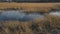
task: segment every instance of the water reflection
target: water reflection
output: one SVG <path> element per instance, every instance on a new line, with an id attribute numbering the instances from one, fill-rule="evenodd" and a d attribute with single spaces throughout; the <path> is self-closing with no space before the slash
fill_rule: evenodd
<path id="1" fill-rule="evenodd" d="M 27 21 L 32 20 L 39 17 L 39 18 L 43 18 L 45 16 L 37 13 L 31 13 L 27 14 L 22 12 L 23 11 L 16 11 L 12 10 L 14 11 L 4 11 L 0 12 L 0 21 L 5 20 L 16 20 L 23 21 Z"/>

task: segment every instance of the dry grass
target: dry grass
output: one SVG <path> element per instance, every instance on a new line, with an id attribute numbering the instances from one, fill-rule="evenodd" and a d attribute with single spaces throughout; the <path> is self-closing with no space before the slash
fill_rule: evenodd
<path id="1" fill-rule="evenodd" d="M 55 7 L 57 6 L 55 5 L 60 5 L 60 3 L 0 3 L 0 9 L 6 9 L 10 8 L 19 9 L 24 11 L 31 12 L 31 11 L 33 12 L 37 11 L 35 12 L 48 12 L 53 9 L 56 9 Z"/>
<path id="2" fill-rule="evenodd" d="M 1 22 L 0 23 L 0 33 L 3 34 L 56 34 L 56 31 L 59 30 L 60 30 L 60 17 L 47 15 L 45 18 L 41 19 L 39 19 L 39 18 L 29 22 L 28 21 L 26 22 L 13 21 L 7 21 L 3 22 L 5 21 Z"/>

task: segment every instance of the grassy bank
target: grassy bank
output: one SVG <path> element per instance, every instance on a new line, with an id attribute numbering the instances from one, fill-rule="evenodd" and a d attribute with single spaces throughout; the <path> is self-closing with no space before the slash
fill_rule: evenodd
<path id="1" fill-rule="evenodd" d="M 26 12 L 48 12 L 54 9 L 59 9 L 55 6 L 58 5 L 60 5 L 60 3 L 0 3 L 0 9 L 17 9 L 22 10 Z"/>
<path id="2" fill-rule="evenodd" d="M 59 19 L 60 21 L 60 17 L 55 16 L 51 16 L 49 15 L 44 18 L 42 19 L 37 18 L 39 19 L 35 19 L 29 22 L 28 21 L 26 22 L 13 21 L 6 21 L 0 22 L 0 33 L 3 34 L 57 34 L 58 32 L 56 31 L 60 30 L 60 23 Z"/>

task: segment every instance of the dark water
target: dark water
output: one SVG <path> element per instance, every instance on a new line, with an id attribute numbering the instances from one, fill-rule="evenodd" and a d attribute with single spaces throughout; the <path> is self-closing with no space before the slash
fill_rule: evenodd
<path id="1" fill-rule="evenodd" d="M 1 11 L 0 14 L 0 21 L 9 20 L 15 20 L 24 21 L 28 21 L 32 20 L 36 18 L 43 18 L 45 16 L 37 13 L 31 13 L 27 14 L 21 11 L 10 10 L 8 11 Z"/>

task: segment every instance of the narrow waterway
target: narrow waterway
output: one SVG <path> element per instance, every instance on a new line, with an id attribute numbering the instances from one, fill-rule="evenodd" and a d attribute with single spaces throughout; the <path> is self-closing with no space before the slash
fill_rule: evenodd
<path id="1" fill-rule="evenodd" d="M 27 14 L 21 11 L 11 10 L 7 11 L 1 11 L 0 14 L 0 21 L 7 20 L 15 20 L 24 21 L 28 21 L 32 20 L 36 18 L 43 18 L 44 16 L 44 15 L 36 13 L 31 13 Z"/>
<path id="2" fill-rule="evenodd" d="M 11 20 L 15 20 L 24 21 L 28 21 L 32 20 L 36 18 L 44 18 L 45 17 L 44 14 L 36 13 L 27 13 L 29 14 L 22 12 L 24 11 L 14 10 L 8 10 L 4 11 L 0 11 L 0 21 Z M 51 11 L 49 14 L 51 15 L 60 16 L 60 11 Z"/>

